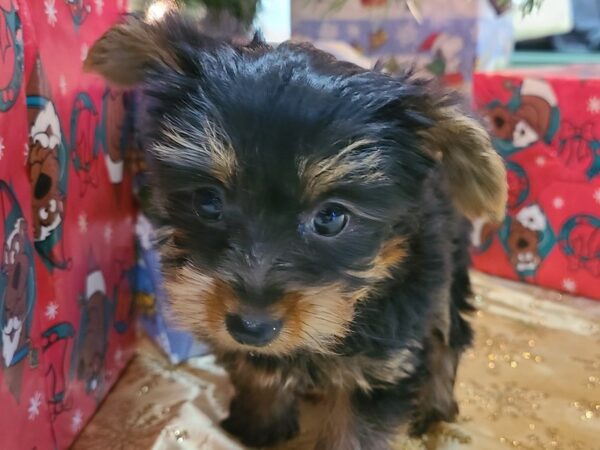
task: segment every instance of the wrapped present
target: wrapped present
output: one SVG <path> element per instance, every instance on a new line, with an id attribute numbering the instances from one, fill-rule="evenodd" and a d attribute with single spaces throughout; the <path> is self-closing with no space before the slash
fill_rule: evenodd
<path id="1" fill-rule="evenodd" d="M 160 257 L 154 245 L 155 238 L 155 231 L 152 225 L 145 215 L 140 214 L 137 221 L 136 230 L 138 257 L 136 280 L 134 289 L 137 307 L 142 325 L 147 334 L 159 345 L 169 358 L 172 363 L 177 364 L 189 358 L 206 354 L 208 350 L 207 346 L 198 341 L 190 334 L 177 329 L 169 315 L 166 293 L 163 286 L 160 265 Z"/>
<path id="2" fill-rule="evenodd" d="M 505 159 L 508 172 L 509 195 L 506 220 L 500 226 L 476 220 L 474 232 L 474 263 L 476 268 L 494 274 L 600 299 L 600 66 L 568 66 L 557 68 L 516 69 L 490 73 L 477 73 L 474 80 L 474 104 L 489 122 L 495 146 Z"/>
<path id="3" fill-rule="evenodd" d="M 415 67 L 424 75 L 438 77 L 447 85 L 469 92 L 475 66 L 486 69 L 505 65 L 509 60 L 512 50 L 512 19 L 510 13 L 493 0 L 425 0 L 418 2 L 402 0 L 292 0 L 292 34 L 294 38 L 323 42 L 332 41 L 342 41 L 348 43 L 375 62 L 379 62 L 388 71 L 393 73 L 408 66 Z"/>
<path id="4" fill-rule="evenodd" d="M 95 410 L 125 365 L 133 350 L 132 295 L 135 255 L 133 232 L 135 213 L 130 177 L 124 170 L 121 122 L 124 116 L 123 96 L 106 88 L 99 78 L 83 74 L 81 66 L 88 48 L 125 10 L 123 2 L 46 0 L 42 2 L 23 0 L 0 0 L 0 237 L 3 249 L 0 255 L 0 431 L 0 449 L 58 449 L 68 447 Z"/>

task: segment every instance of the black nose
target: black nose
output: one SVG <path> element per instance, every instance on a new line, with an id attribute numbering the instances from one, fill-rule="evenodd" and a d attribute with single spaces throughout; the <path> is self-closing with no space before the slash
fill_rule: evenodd
<path id="1" fill-rule="evenodd" d="M 39 176 L 35 184 L 34 191 L 34 197 L 37 199 L 41 199 L 45 197 L 51 189 L 52 185 L 52 179 L 46 174 L 42 172 Z"/>
<path id="2" fill-rule="evenodd" d="M 525 239 L 523 238 L 519 238 L 517 241 L 517 246 L 519 249 L 523 249 L 528 247 L 529 246 L 529 242 Z"/>
<path id="3" fill-rule="evenodd" d="M 225 321 L 226 327 L 233 338 L 239 343 L 254 346 L 263 346 L 269 343 L 279 334 L 282 324 L 281 320 L 260 316 L 243 316 L 232 314 L 227 314 Z"/>

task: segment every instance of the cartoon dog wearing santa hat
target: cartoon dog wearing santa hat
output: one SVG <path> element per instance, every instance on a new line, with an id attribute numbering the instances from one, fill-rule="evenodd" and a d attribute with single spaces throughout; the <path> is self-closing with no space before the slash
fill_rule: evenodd
<path id="1" fill-rule="evenodd" d="M 72 366 L 76 371 L 77 379 L 84 382 L 86 393 L 91 395 L 98 392 L 103 380 L 102 376 L 108 341 L 109 330 L 112 317 L 112 308 L 107 295 L 107 288 L 104 276 L 101 270 L 94 268 L 95 264 L 92 263 L 91 268 L 86 277 L 85 290 L 80 299 L 81 315 L 76 345 L 73 356 L 74 362 Z"/>
<path id="2" fill-rule="evenodd" d="M 53 102 L 43 94 L 47 94 L 49 90 L 38 58 L 27 89 L 27 109 L 30 129 L 27 166 L 32 187 L 32 216 L 35 247 L 43 261 L 49 269 L 55 268 L 64 269 L 68 268 L 69 264 L 64 255 L 62 236 L 64 224 L 68 169 L 68 152 L 64 143 L 59 118 Z"/>
<path id="3" fill-rule="evenodd" d="M 21 385 L 21 377 L 24 364 L 30 352 L 29 334 L 35 300 L 35 277 L 34 272 L 33 249 L 28 234 L 28 227 L 14 193 L 6 182 L 0 180 L 0 207 L 3 217 L 4 236 L 2 257 L 0 267 L 0 330 L 1 336 L 0 343 L 2 367 L 9 390 L 15 399 L 19 400 Z"/>
<path id="4" fill-rule="evenodd" d="M 499 232 L 501 240 L 509 256 L 510 261 L 516 272 L 522 278 L 534 276 L 540 265 L 551 249 L 554 244 L 554 235 L 546 217 L 539 205 L 533 204 L 521 209 L 513 219 L 507 218 L 503 227 Z"/>
<path id="5" fill-rule="evenodd" d="M 496 100 L 486 106 L 484 114 L 489 123 L 495 146 L 502 154 L 506 156 L 535 144 L 540 141 L 550 144 L 558 131 L 560 120 L 560 114 L 556 96 L 550 84 L 545 80 L 530 78 L 525 78 L 520 86 L 513 88 L 513 95 L 506 105 Z"/>

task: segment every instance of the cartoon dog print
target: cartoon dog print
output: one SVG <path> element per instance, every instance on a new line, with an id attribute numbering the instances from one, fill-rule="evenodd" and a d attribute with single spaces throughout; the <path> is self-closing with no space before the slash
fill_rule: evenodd
<path id="1" fill-rule="evenodd" d="M 85 285 L 85 292 L 80 301 L 82 310 L 77 344 L 74 355 L 77 379 L 84 382 L 86 393 L 91 394 L 97 393 L 102 383 L 102 374 L 108 342 L 109 325 L 111 320 L 111 307 L 107 295 L 106 285 L 103 273 L 96 269 L 90 271 L 87 275 Z"/>
<path id="2" fill-rule="evenodd" d="M 503 228 L 501 238 L 509 256 L 511 264 L 519 276 L 524 277 L 534 275 L 545 257 L 549 252 L 554 243 L 554 236 L 545 215 L 537 203 L 532 205 L 522 208 L 516 215 L 514 219 L 507 219 Z"/>
<path id="3" fill-rule="evenodd" d="M 503 104 L 497 101 L 493 101 L 486 107 L 484 115 L 489 123 L 497 147 L 501 153 L 507 155 L 530 146 L 539 141 L 543 141 L 549 145 L 558 130 L 560 119 L 557 98 L 551 86 L 547 81 L 539 79 L 525 78 L 521 85 L 513 89 L 513 96 L 507 104 Z"/>
<path id="4" fill-rule="evenodd" d="M 30 351 L 29 330 L 35 298 L 35 287 L 33 253 L 31 243 L 28 236 L 28 227 L 12 191 L 4 181 L 0 181 L 1 207 L 4 218 L 4 233 L 2 259 L 0 270 L 0 332 L 1 360 L 9 390 L 18 402 L 20 394 L 21 378 L 24 362 Z"/>
<path id="5" fill-rule="evenodd" d="M 64 203 L 64 196 L 58 186 L 61 170 L 58 154 L 58 150 L 61 143 L 61 136 L 59 120 L 52 102 L 47 102 L 44 108 L 39 113 L 30 129 L 30 146 L 28 164 L 31 182 L 33 189 L 33 197 L 32 201 L 34 237 L 35 241 L 44 241 L 63 223 Z"/>
<path id="6" fill-rule="evenodd" d="M 114 184 L 122 183 L 124 171 L 124 152 L 128 142 L 127 112 L 125 108 L 123 93 L 108 88 L 103 95 L 103 114 L 100 131 L 101 135 L 100 141 L 103 145 L 105 154 L 104 158 L 110 182 Z"/>
<path id="7" fill-rule="evenodd" d="M 38 58 L 27 88 L 27 108 L 30 127 L 29 134 L 27 167 L 32 188 L 32 197 L 31 201 L 33 233 L 35 247 L 43 262 L 50 270 L 54 268 L 67 269 L 71 262 L 65 259 L 62 237 L 65 218 L 65 203 L 68 171 L 67 167 L 68 159 L 67 150 L 64 144 L 59 118 L 53 102 L 40 94 L 49 90 Z"/>

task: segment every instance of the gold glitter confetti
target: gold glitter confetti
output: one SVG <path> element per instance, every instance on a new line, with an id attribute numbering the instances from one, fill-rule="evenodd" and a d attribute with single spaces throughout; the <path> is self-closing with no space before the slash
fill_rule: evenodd
<path id="1" fill-rule="evenodd" d="M 481 307 L 486 314 L 469 318 L 475 330 L 474 347 L 466 352 L 459 367 L 455 389 L 461 413 L 457 423 L 445 426 L 426 440 L 411 439 L 410 446 L 393 446 L 394 450 L 470 449 L 475 450 L 600 450 L 598 435 L 600 424 L 600 333 L 584 331 L 594 316 L 578 302 L 575 308 L 567 295 L 559 305 L 548 301 L 552 296 L 547 291 L 531 286 L 494 282 L 477 274 L 474 278 L 474 289 L 481 297 Z M 185 444 L 191 448 L 212 448 L 202 443 L 208 438 L 230 443 L 228 437 L 219 431 L 218 421 L 223 413 L 215 414 L 214 404 L 227 405 L 228 391 L 216 375 L 214 362 L 207 363 L 210 371 L 198 375 L 196 362 L 171 368 L 159 353 L 146 346 L 132 363 L 75 445 L 74 450 L 103 450 L 107 448 L 180 448 Z M 182 408 L 204 417 L 206 425 L 193 429 Z M 184 376 L 196 380 L 192 388 L 183 380 Z M 600 302 L 593 305 L 600 312 Z M 152 358 L 152 365 L 146 364 Z"/>

